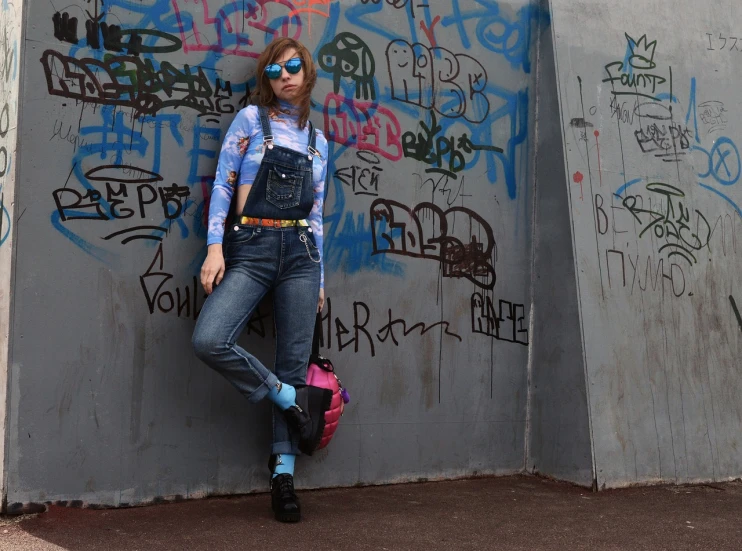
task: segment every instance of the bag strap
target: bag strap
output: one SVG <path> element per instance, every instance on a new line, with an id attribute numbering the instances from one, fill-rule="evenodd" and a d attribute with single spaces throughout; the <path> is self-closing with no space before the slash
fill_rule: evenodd
<path id="1" fill-rule="evenodd" d="M 321 330 L 321 317 L 320 313 L 317 313 L 315 321 L 314 332 L 313 336 L 312 349 L 312 356 L 319 356 L 319 342 Z"/>
<path id="2" fill-rule="evenodd" d="M 332 362 L 328 359 L 320 355 L 319 350 L 319 342 L 321 331 L 321 315 L 319 312 L 316 316 L 312 346 L 312 351 L 310 359 L 310 363 L 316 364 L 319 368 L 327 372 L 335 374 L 336 379 L 337 377 Z M 339 381 L 338 379 L 338 384 L 342 386 Z"/>

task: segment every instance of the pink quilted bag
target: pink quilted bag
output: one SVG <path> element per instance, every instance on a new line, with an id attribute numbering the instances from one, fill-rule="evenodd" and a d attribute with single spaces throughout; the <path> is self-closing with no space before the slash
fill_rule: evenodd
<path id="1" fill-rule="evenodd" d="M 319 354 L 319 317 L 318 317 L 313 341 L 313 347 L 307 371 L 306 384 L 312 386 L 328 389 L 332 392 L 331 406 L 325 413 L 325 427 L 319 444 L 316 449 L 321 449 L 327 446 L 334 435 L 344 411 L 344 407 L 350 400 L 349 396 L 336 374 L 334 367 L 329 359 L 325 358 Z"/>
<path id="2" fill-rule="evenodd" d="M 331 390 L 332 394 L 332 398 L 330 407 L 325 413 L 325 427 L 319 444 L 317 449 L 321 449 L 327 446 L 332 438 L 336 430 L 344 410 L 345 403 L 349 402 L 349 397 L 335 373 L 332 363 L 327 359 L 318 355 L 311 355 L 307 373 L 307 385 L 318 387 Z"/>

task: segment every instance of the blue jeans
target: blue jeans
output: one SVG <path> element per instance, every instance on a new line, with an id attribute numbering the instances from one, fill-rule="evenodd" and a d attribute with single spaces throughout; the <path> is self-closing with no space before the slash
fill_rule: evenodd
<path id="1" fill-rule="evenodd" d="M 226 266 L 225 276 L 205 302 L 198 318 L 192 341 L 196 355 L 208 365 L 220 373 L 251 402 L 260 402 L 279 380 L 294 386 L 306 383 L 306 371 L 311 350 L 315 316 L 318 303 L 320 280 L 319 252 L 316 248 L 313 234 L 309 227 L 269 228 L 236 224 L 226 236 L 223 244 Z M 235 343 L 261 299 L 273 288 L 274 314 L 276 333 L 274 374 L 252 355 Z M 289 428 L 281 411 L 273 407 L 273 435 L 272 454 L 300 454 L 297 434 Z"/>

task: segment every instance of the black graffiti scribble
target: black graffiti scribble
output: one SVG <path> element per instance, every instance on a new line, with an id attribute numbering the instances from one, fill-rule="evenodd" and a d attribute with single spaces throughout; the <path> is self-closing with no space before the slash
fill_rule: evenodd
<path id="1" fill-rule="evenodd" d="M 405 9 L 409 4 L 410 13 L 412 18 L 415 19 L 415 7 L 429 9 L 429 3 L 424 0 L 417 0 L 419 3 L 415 5 L 415 0 L 385 0 L 386 4 L 397 10 Z M 366 4 L 370 3 L 376 5 L 382 4 L 382 0 L 361 0 L 361 4 Z"/>
<path id="2" fill-rule="evenodd" d="M 389 342 L 398 347 L 402 340 L 412 335 L 421 337 L 433 329 L 440 328 L 432 334 L 446 335 L 462 342 L 462 337 L 451 330 L 450 322 L 443 320 L 429 324 L 422 322 L 413 323 L 406 320 L 401 316 L 393 314 L 392 309 L 388 309 L 384 319 L 378 320 L 374 318 L 368 305 L 361 301 L 354 301 L 352 307 L 352 319 L 344 318 L 333 314 L 333 304 L 332 297 L 327 297 L 324 308 L 320 316 L 320 329 L 319 334 L 320 346 L 332 349 L 335 345 L 340 352 L 349 347 L 355 354 L 367 346 L 371 357 L 375 356 L 377 343 L 385 344 Z"/>
<path id="3" fill-rule="evenodd" d="M 143 239 L 148 240 L 162 241 L 167 233 L 168 229 L 158 226 L 145 225 L 143 226 L 138 226 L 114 232 L 102 238 L 104 240 L 109 240 L 120 237 L 122 238 L 121 243 L 123 245 L 135 240 L 139 240 Z M 143 234 L 139 234 L 136 232 L 143 232 Z"/>
<path id="4" fill-rule="evenodd" d="M 135 111 L 134 118 L 144 115 L 154 115 L 165 107 L 181 107 L 193 109 L 201 114 L 220 114 L 234 112 L 234 105 L 223 105 L 222 101 L 231 97 L 231 86 L 217 81 L 216 93 L 200 66 L 192 73 L 190 65 L 185 65 L 181 71 L 166 61 L 161 62 L 159 71 L 154 69 L 151 59 L 142 60 L 134 56 L 110 56 L 103 61 L 92 58 L 76 59 L 52 50 L 46 50 L 41 59 L 45 74 L 49 94 L 83 101 L 88 103 L 132 107 Z"/>
<path id="5" fill-rule="evenodd" d="M 159 182 L 163 180 L 162 176 L 150 170 L 128 165 L 113 165 L 101 165 L 88 170 L 85 174 L 85 178 L 91 181 L 108 182 L 112 181 L 119 183 L 131 184 L 152 183 Z"/>
<path id="6" fill-rule="evenodd" d="M 178 286 L 173 290 L 167 289 L 165 285 L 175 277 L 165 269 L 164 262 L 163 246 L 160 242 L 155 253 L 154 258 L 144 274 L 139 277 L 143 292 L 150 314 L 157 312 L 165 314 L 173 312 L 179 317 L 196 320 L 200 314 L 201 308 L 207 297 L 196 276 L 193 276 L 189 284 L 183 287 Z"/>
<path id="7" fill-rule="evenodd" d="M 592 128 L 593 124 L 586 120 L 582 118 L 572 118 L 569 124 L 570 127 L 583 129 L 588 128 Z"/>
<path id="8" fill-rule="evenodd" d="M 353 302 L 353 324 L 349 330 L 339 316 L 334 318 L 334 326 L 338 349 L 340 352 L 352 344 L 355 353 L 359 352 L 361 340 L 361 335 L 363 335 L 370 348 L 371 357 L 375 357 L 375 348 L 374 341 L 370 332 L 366 327 L 369 324 L 371 316 L 368 305 L 360 301 Z M 332 348 L 332 332 L 333 326 L 332 305 L 332 301 L 329 296 L 325 302 L 326 306 L 321 315 L 320 334 L 320 345 Z M 327 324 L 326 332 L 323 325 L 326 320 Z M 345 335 L 353 335 L 349 338 L 345 339 Z"/>
<path id="9" fill-rule="evenodd" d="M 67 12 L 62 13 L 56 12 L 52 17 L 54 28 L 54 35 L 58 40 L 74 44 L 78 43 L 77 31 L 78 19 L 75 17 L 70 17 Z"/>
<path id="10" fill-rule="evenodd" d="M 478 292 L 474 292 L 471 297 L 471 310 L 472 332 L 487 335 L 499 340 L 521 344 L 528 345 L 528 323 L 525 318 L 525 306 L 521 304 L 516 304 L 506 300 L 499 300 L 497 310 L 494 306 L 492 298 L 488 295 L 484 296 Z"/>
<path id="11" fill-rule="evenodd" d="M 419 330 L 420 337 L 436 327 L 440 326 L 445 334 L 455 338 L 462 343 L 462 337 L 455 333 L 450 332 L 450 323 L 447 321 L 441 321 L 428 325 L 423 322 L 419 322 L 407 327 L 407 322 L 402 318 L 392 319 L 392 308 L 387 310 L 388 316 L 388 322 L 381 328 L 377 332 L 377 339 L 384 344 L 388 338 L 397 346 L 400 344 L 397 336 L 394 331 L 398 325 L 402 332 L 402 336 L 406 337 L 415 330 Z"/>
<path id="12" fill-rule="evenodd" d="M 741 316 L 734 298 L 732 295 L 729 295 L 729 300 L 731 304 L 736 318 L 740 329 L 742 332 L 742 316 Z"/>
<path id="13" fill-rule="evenodd" d="M 56 139 L 65 141 L 73 145 L 73 152 L 76 152 L 78 147 L 89 151 L 90 146 L 87 141 L 78 134 L 72 132 L 72 124 L 65 124 L 65 122 L 58 119 L 54 123 L 54 129 L 49 141 Z M 64 132 L 64 126 L 67 126 L 66 132 Z"/>
<path id="14" fill-rule="evenodd" d="M 425 188 L 431 189 L 434 198 L 436 193 L 442 195 L 448 207 L 454 205 L 457 200 L 461 199 L 463 205 L 463 198 L 468 197 L 472 197 L 472 195 L 465 192 L 465 177 L 458 178 L 455 174 L 452 176 L 444 173 L 436 174 L 425 177 L 421 174 L 417 173 L 413 173 L 419 180 L 418 188 L 422 190 Z"/>
<path id="15" fill-rule="evenodd" d="M 346 167 L 340 167 L 332 175 L 345 185 L 350 187 L 355 195 L 359 195 L 378 196 L 379 178 L 379 174 L 382 170 L 378 167 L 369 167 L 354 165 Z"/>
<path id="16" fill-rule="evenodd" d="M 670 282 L 670 288 L 674 297 L 678 298 L 685 294 L 686 286 L 686 277 L 681 266 L 664 258 L 657 259 L 651 255 L 646 255 L 646 260 L 638 254 L 631 254 L 615 249 L 605 249 L 605 263 L 609 288 L 621 287 L 625 288 L 630 286 L 630 294 L 633 294 L 638 284 L 639 292 L 646 292 L 649 288 L 650 292 L 659 291 L 664 301 L 666 280 Z M 631 271 L 630 277 L 627 277 L 627 266 Z"/>
<path id="17" fill-rule="evenodd" d="M 651 123 L 645 127 L 635 131 L 634 135 L 643 153 L 655 153 L 655 156 L 666 162 L 679 162 L 681 156 L 685 154 L 690 148 L 690 143 L 692 136 L 688 128 L 676 123 L 664 124 Z"/>
<path id="18" fill-rule="evenodd" d="M 159 293 L 164 284 L 168 281 L 173 278 L 173 274 L 164 271 L 164 257 L 162 243 L 158 247 L 152 262 L 147 269 L 145 273 L 140 278 L 140 283 L 147 301 L 150 313 L 154 313 Z M 172 293 L 169 300 L 172 304 Z"/>
<path id="19" fill-rule="evenodd" d="M 379 180 L 379 176 L 384 170 L 378 165 L 382 162 L 379 156 L 369 151 L 357 151 L 356 154 L 361 163 L 346 167 L 339 167 L 333 175 L 345 185 L 350 187 L 355 195 L 361 195 L 378 196 Z"/>
<path id="20" fill-rule="evenodd" d="M 320 67 L 333 75 L 334 92 L 339 94 L 341 79 L 346 78 L 352 79 L 356 83 L 355 98 L 376 100 L 376 92 L 374 83 L 375 61 L 370 49 L 357 35 L 347 32 L 343 32 L 336 36 L 332 42 L 326 44 L 320 49 L 318 58 Z"/>
<path id="21" fill-rule="evenodd" d="M 707 133 L 725 129 L 728 121 L 728 112 L 722 101 L 713 100 L 700 103 L 698 105 L 698 113 L 701 120 L 708 128 Z"/>
<path id="22" fill-rule="evenodd" d="M 169 33 L 154 29 L 122 29 L 120 25 L 109 24 L 103 21 L 105 13 L 93 15 L 87 12 L 89 17 L 85 22 L 85 29 L 87 46 L 92 49 L 103 49 L 116 52 L 126 52 L 131 55 L 137 56 L 141 53 L 170 53 L 180 50 L 182 46 L 181 39 Z M 78 44 L 78 19 L 70 16 L 68 12 L 56 12 L 52 17 L 55 39 L 73 44 Z M 143 36 L 152 36 L 163 39 L 159 45 L 143 45 Z M 101 36 L 103 40 L 101 45 Z"/>
<path id="23" fill-rule="evenodd" d="M 66 222 L 72 220 L 98 220 L 102 221 L 133 218 L 138 213 L 140 218 L 147 219 L 146 206 L 159 202 L 165 220 L 175 220 L 182 215 L 190 194 L 190 187 L 180 186 L 174 183 L 170 186 L 152 185 L 164 179 L 158 174 L 147 170 L 125 165 L 103 165 L 89 170 L 85 176 L 88 180 L 106 183 L 104 193 L 94 188 L 86 189 L 84 194 L 77 190 L 67 187 L 56 189 L 52 193 L 61 221 Z M 135 191 L 129 195 L 132 186 Z M 113 238 L 114 234 L 103 239 Z"/>
<path id="24" fill-rule="evenodd" d="M 645 34 L 637 41 L 625 32 L 625 34 L 629 50 L 631 54 L 628 58 L 628 63 L 617 61 L 609 63 L 604 67 L 607 76 L 601 82 L 610 82 L 613 88 L 610 94 L 644 97 L 654 100 L 659 100 L 656 96 L 658 86 L 663 85 L 669 79 L 658 74 L 647 72 L 653 70 L 658 66 L 654 60 L 657 40 L 650 42 Z M 670 80 L 670 90 L 672 88 L 672 80 Z M 670 79 L 672 74 L 670 68 Z"/>
<path id="25" fill-rule="evenodd" d="M 87 20 L 85 25 L 86 27 L 86 39 L 90 48 L 97 49 L 101 48 L 100 36 L 102 36 L 104 49 L 120 52 L 124 50 L 121 43 L 122 38 L 120 25 L 110 25 L 104 22 L 91 20 Z"/>
<path id="26" fill-rule="evenodd" d="M 442 172 L 456 179 L 456 173 L 465 169 L 467 160 L 464 154 L 469 155 L 476 152 L 483 151 L 502 153 L 504 149 L 491 145 L 480 145 L 472 143 L 466 132 L 457 138 L 437 135 L 442 131 L 442 127 L 437 121 L 435 113 L 431 113 L 431 123 L 429 127 L 424 120 L 419 122 L 421 131 L 416 133 L 412 131 L 405 132 L 402 136 L 402 144 L 404 156 L 434 166 L 425 172 Z"/>
<path id="27" fill-rule="evenodd" d="M 492 229 L 485 219 L 473 211 L 464 207 L 454 207 L 444 210 L 430 202 L 420 203 L 412 209 L 396 201 L 380 198 L 371 203 L 370 212 L 372 223 L 373 254 L 390 254 L 435 260 L 441 263 L 443 277 L 465 278 L 482 289 L 493 289 L 496 281 L 494 262 L 496 243 Z"/>
<path id="28" fill-rule="evenodd" d="M 722 51 L 725 49 L 728 42 L 731 42 L 731 44 L 727 51 L 742 51 L 737 45 L 739 38 L 737 37 L 724 37 L 720 32 L 718 39 L 721 43 L 718 51 Z M 706 33 L 709 41 L 709 47 L 705 49 L 712 51 L 717 50 L 713 46 L 713 40 L 716 40 L 715 35 L 711 33 Z"/>
<path id="29" fill-rule="evenodd" d="M 190 194 L 190 188 L 187 186 L 180 186 L 174 183 L 172 185 L 158 188 L 158 191 L 166 219 L 171 220 L 177 219 L 183 213 L 184 207 Z"/>
<path id="30" fill-rule="evenodd" d="M 694 228 L 691 228 L 691 217 L 690 210 L 682 200 L 685 196 L 684 192 L 676 187 L 665 183 L 654 182 L 646 185 L 647 190 L 664 198 L 665 212 L 659 212 L 649 209 L 639 208 L 637 195 L 629 195 L 623 199 L 622 205 L 628 209 L 642 228 L 639 235 L 641 239 L 651 228 L 656 238 L 664 241 L 663 245 L 659 247 L 658 252 L 668 251 L 667 257 L 679 256 L 687 261 L 691 266 L 698 261 L 693 253 L 707 246 L 710 241 L 712 233 L 710 225 L 704 215 L 696 209 L 694 215 Z"/>
<path id="31" fill-rule="evenodd" d="M 104 39 L 103 46 L 106 50 L 118 52 L 126 51 L 129 55 L 137 56 L 142 53 L 149 54 L 158 54 L 175 52 L 181 49 L 182 45 L 181 39 L 169 33 L 153 29 L 122 29 L 118 26 L 104 23 L 100 23 L 100 31 Z M 154 36 L 165 40 L 159 45 L 143 45 L 143 36 Z M 95 28 L 99 24 L 95 23 L 90 30 L 91 33 L 96 32 L 95 43 L 98 44 L 97 34 Z M 128 37 L 128 41 L 124 40 Z M 101 47 L 97 45 L 96 48 Z"/>
<path id="32" fill-rule="evenodd" d="M 452 118 L 462 117 L 471 123 L 479 123 L 486 119 L 489 113 L 490 105 L 485 93 L 488 80 L 487 72 L 479 61 L 465 54 L 456 54 L 444 48 L 438 47 L 430 48 L 420 43 L 411 44 L 401 39 L 391 41 L 387 48 L 386 55 L 391 85 L 391 94 L 393 99 L 429 109 L 433 109 L 442 116 Z"/>
<path id="33" fill-rule="evenodd" d="M 199 282 L 197 277 L 193 276 L 186 285 L 172 286 L 174 275 L 165 267 L 163 246 L 161 242 L 157 247 L 154 257 L 144 274 L 139 277 L 141 287 L 150 313 L 174 314 L 181 318 L 197 320 L 207 296 Z M 256 333 L 262 339 L 270 332 L 266 330 L 266 325 L 273 329 L 273 338 L 275 338 L 274 323 L 265 323 L 271 316 L 270 310 L 263 301 L 256 307 L 246 326 L 245 335 Z"/>

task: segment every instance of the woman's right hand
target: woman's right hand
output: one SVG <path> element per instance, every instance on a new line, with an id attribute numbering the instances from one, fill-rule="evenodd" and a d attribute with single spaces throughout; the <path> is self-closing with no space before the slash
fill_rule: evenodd
<path id="1" fill-rule="evenodd" d="M 213 244 L 208 247 L 208 254 L 201 268 L 200 277 L 201 283 L 207 295 L 210 295 L 213 291 L 214 286 L 219 285 L 223 278 L 225 271 L 225 263 L 221 244 Z"/>

